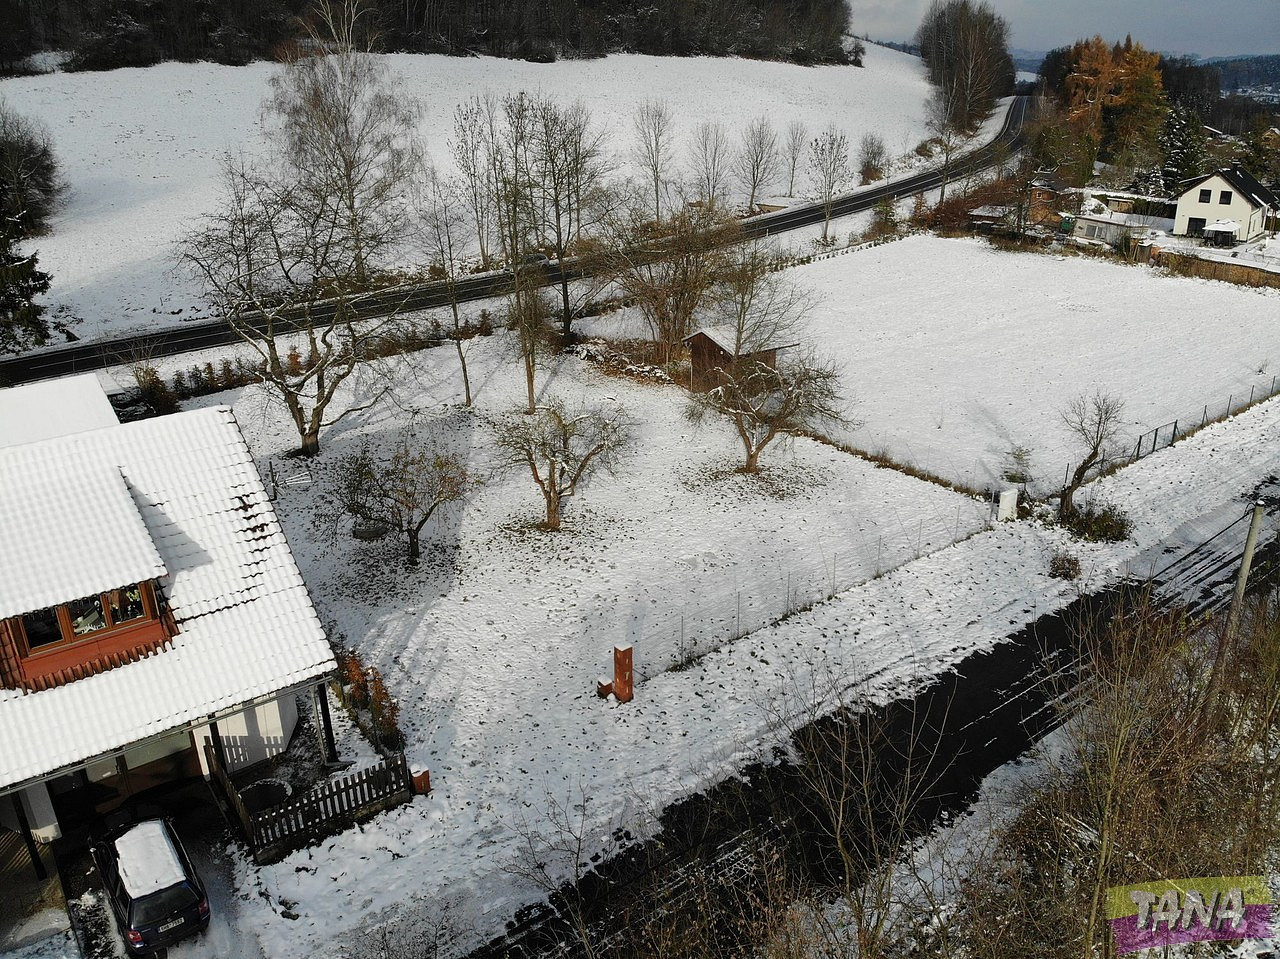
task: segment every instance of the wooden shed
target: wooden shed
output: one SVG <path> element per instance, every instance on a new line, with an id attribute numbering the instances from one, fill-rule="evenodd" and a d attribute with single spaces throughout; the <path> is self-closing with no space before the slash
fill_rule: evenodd
<path id="1" fill-rule="evenodd" d="M 799 345 L 793 342 L 769 341 L 739 346 L 739 334 L 735 327 L 706 327 L 683 339 L 690 352 L 691 368 L 689 388 L 696 392 L 706 392 L 722 384 L 722 370 L 730 367 L 736 362 L 747 359 L 763 363 L 771 368 L 775 368 L 778 351 Z"/>

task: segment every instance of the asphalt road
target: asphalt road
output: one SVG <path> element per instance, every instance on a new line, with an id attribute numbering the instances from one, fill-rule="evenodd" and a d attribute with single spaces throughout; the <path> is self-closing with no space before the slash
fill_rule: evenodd
<path id="1" fill-rule="evenodd" d="M 162 330 L 39 350 L 16 357 L 0 359 L 0 387 L 130 363 L 140 357 L 154 358 L 177 355 L 238 342 L 240 338 L 224 319 L 211 319 Z M 873 209 L 882 199 L 911 196 L 962 178 L 975 171 L 995 165 L 1020 146 L 1022 126 L 1029 108 L 1029 97 L 1015 97 L 995 138 L 983 148 L 953 159 L 948 169 L 930 171 L 859 190 L 835 200 L 830 214 L 835 218 Z M 354 305 L 359 315 L 367 317 L 446 306 L 450 302 L 446 284 L 435 282 L 378 292 L 361 298 Z M 741 230 L 749 237 L 768 237 L 823 222 L 824 212 L 820 204 L 807 204 L 741 221 Z M 470 277 L 456 283 L 458 299 L 463 302 L 500 296 L 510 291 L 512 278 L 507 271 Z M 571 280 L 587 274 L 583 264 L 570 260 L 544 268 L 546 285 L 557 285 L 566 274 Z M 312 308 L 315 318 L 324 319 L 324 307 Z"/>

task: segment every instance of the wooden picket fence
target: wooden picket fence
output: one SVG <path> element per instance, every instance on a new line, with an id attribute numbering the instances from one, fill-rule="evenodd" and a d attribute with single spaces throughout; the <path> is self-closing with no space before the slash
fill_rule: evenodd
<path id="1" fill-rule="evenodd" d="M 394 753 L 377 764 L 323 782 L 271 809 L 256 813 L 249 812 L 230 778 L 217 760 L 212 748 L 207 748 L 211 769 L 242 828 L 255 860 L 261 864 L 277 861 L 288 853 L 316 842 L 375 814 L 410 801 L 415 788 L 404 753 Z"/>

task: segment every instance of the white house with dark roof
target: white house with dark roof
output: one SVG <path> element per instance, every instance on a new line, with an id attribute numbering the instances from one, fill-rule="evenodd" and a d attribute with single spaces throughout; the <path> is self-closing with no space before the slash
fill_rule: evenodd
<path id="1" fill-rule="evenodd" d="M 1174 235 L 1197 236 L 1221 245 L 1250 241 L 1262 235 L 1266 228 L 1268 215 L 1280 211 L 1280 202 L 1273 193 L 1261 184 L 1247 171 L 1236 166 L 1222 169 L 1186 182 L 1177 202 L 1177 211 L 1173 231 Z"/>
<path id="2" fill-rule="evenodd" d="M 231 409 L 220 407 L 119 424 L 93 375 L 0 390 L 0 823 L 46 840 L 59 836 L 59 819 L 74 810 L 102 812 L 128 795 L 177 777 L 207 775 L 206 744 L 232 772 L 284 750 L 295 730 L 299 694 L 314 709 L 333 756 L 322 684 L 336 667 L 330 646 Z"/>

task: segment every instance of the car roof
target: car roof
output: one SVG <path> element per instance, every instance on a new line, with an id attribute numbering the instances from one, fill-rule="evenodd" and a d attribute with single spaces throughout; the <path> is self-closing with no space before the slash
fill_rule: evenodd
<path id="1" fill-rule="evenodd" d="M 164 822 L 158 818 L 135 825 L 116 838 L 114 844 L 117 855 L 119 874 L 126 892 L 133 898 L 138 898 L 185 881 L 187 874 Z"/>

